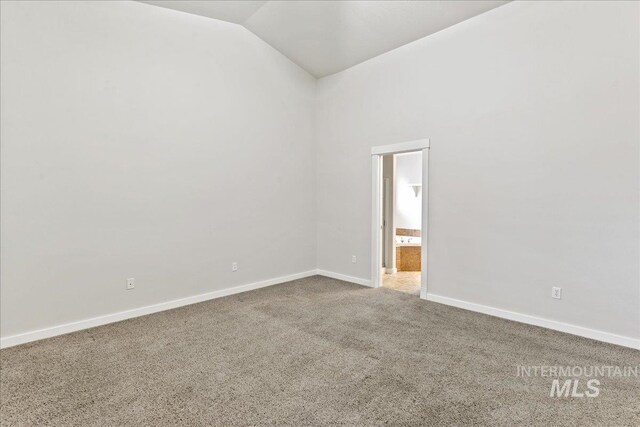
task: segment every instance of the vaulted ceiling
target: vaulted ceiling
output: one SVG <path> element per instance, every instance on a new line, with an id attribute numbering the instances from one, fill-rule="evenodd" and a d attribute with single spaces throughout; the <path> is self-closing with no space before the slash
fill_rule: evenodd
<path id="1" fill-rule="evenodd" d="M 413 41 L 424 37 L 506 3 L 507 1 L 460 0 L 446 1 L 218 1 L 176 1 L 151 0 L 143 2 L 150 4 L 243 25 L 314 76 L 320 78 L 340 71 Z"/>

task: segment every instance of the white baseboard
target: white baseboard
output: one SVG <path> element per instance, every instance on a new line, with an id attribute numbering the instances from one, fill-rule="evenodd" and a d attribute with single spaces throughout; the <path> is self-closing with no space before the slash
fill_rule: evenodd
<path id="1" fill-rule="evenodd" d="M 90 328 L 124 320 L 154 313 L 214 299 L 261 288 L 316 275 L 316 270 L 308 271 L 238 286 L 193 296 L 124 311 L 55 326 L 6 337 L 0 338 L 0 348 L 6 348 L 34 341 L 52 337 Z"/>
<path id="2" fill-rule="evenodd" d="M 371 280 L 354 277 L 321 269 L 317 269 L 220 290 L 134 309 L 96 317 L 6 337 L 0 338 L 0 348 L 5 348 L 107 324 L 154 313 L 235 294 L 274 285 L 315 275 L 320 275 L 365 286 L 371 287 Z M 491 307 L 438 295 L 427 293 L 427 300 L 523 323 L 542 327 L 596 340 L 632 348 L 640 350 L 640 339 L 622 336 L 592 329 Z"/>
<path id="3" fill-rule="evenodd" d="M 492 307 L 437 295 L 431 293 L 427 293 L 426 300 L 472 311 L 531 325 L 538 326 L 583 337 L 640 350 L 640 339 L 636 339 L 629 337 L 614 334 L 543 318 L 500 309 Z"/>
<path id="4" fill-rule="evenodd" d="M 353 283 L 358 284 L 363 286 L 372 287 L 371 280 L 367 279 L 358 278 L 342 274 L 324 270 L 320 269 L 316 270 L 316 272 L 319 275 L 340 280 Z"/>

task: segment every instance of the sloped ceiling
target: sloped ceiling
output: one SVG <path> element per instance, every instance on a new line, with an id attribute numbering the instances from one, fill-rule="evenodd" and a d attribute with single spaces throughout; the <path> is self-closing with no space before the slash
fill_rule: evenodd
<path id="1" fill-rule="evenodd" d="M 424 37 L 507 3 L 507 1 L 458 0 L 448 1 L 229 1 L 164 1 L 158 0 L 145 3 L 235 23 L 242 25 L 264 40 L 314 76 L 320 78 L 340 71 L 413 41 Z"/>
<path id="2" fill-rule="evenodd" d="M 242 24 L 262 6 L 267 2 L 265 1 L 188 1 L 175 0 L 171 1 L 148 1 L 144 0 L 141 2 L 145 3 L 189 13 L 238 24 Z"/>

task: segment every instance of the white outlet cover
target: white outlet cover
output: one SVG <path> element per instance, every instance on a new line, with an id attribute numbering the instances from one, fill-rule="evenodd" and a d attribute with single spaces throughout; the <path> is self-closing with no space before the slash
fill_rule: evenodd
<path id="1" fill-rule="evenodd" d="M 128 278 L 126 284 L 126 289 L 129 290 L 134 289 L 135 287 L 135 279 L 133 278 Z"/>
<path id="2" fill-rule="evenodd" d="M 353 255 L 352 258 L 352 263 L 356 263 L 357 261 L 357 259 L 355 255 Z"/>
<path id="3" fill-rule="evenodd" d="M 234 271 L 234 272 L 238 270 L 238 264 L 237 262 L 233 262 L 232 265 L 232 271 Z"/>
<path id="4" fill-rule="evenodd" d="M 552 298 L 559 299 L 561 299 L 562 295 L 562 288 L 558 287 L 552 287 Z"/>

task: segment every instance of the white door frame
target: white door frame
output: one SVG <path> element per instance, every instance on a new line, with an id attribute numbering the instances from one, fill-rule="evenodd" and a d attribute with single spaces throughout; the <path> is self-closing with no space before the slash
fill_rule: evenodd
<path id="1" fill-rule="evenodd" d="M 372 246 L 371 269 L 372 285 L 375 289 L 381 286 L 382 250 L 382 155 L 395 154 L 422 151 L 422 226 L 421 269 L 421 280 L 420 299 L 426 299 L 428 281 L 427 270 L 428 236 L 428 165 L 430 142 L 428 138 L 396 144 L 373 147 L 371 151 L 372 167 L 372 217 L 371 226 Z"/>

